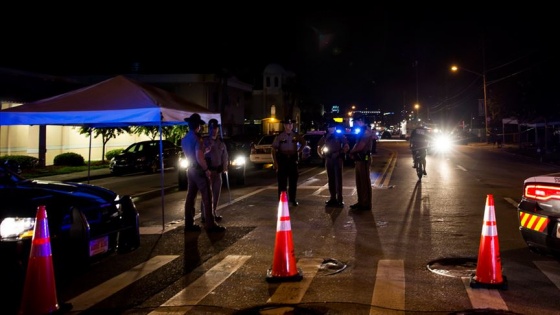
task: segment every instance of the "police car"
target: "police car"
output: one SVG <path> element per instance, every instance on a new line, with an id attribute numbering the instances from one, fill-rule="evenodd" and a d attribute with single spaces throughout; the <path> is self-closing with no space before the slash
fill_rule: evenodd
<path id="1" fill-rule="evenodd" d="M 560 173 L 550 173 L 552 174 L 541 175 L 528 178 L 524 180 L 522 199 L 518 206 L 519 229 L 524 240 L 531 251 L 543 254 L 549 254 L 555 256 L 560 257 Z"/>

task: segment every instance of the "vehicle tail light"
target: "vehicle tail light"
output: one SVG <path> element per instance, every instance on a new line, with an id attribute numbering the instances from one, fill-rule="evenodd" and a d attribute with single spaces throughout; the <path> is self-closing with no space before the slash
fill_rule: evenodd
<path id="1" fill-rule="evenodd" d="M 556 186 L 542 185 L 534 184 L 530 184 L 525 186 L 524 192 L 524 196 L 527 198 L 541 201 L 545 201 L 553 199 L 560 200 L 560 187 Z"/>

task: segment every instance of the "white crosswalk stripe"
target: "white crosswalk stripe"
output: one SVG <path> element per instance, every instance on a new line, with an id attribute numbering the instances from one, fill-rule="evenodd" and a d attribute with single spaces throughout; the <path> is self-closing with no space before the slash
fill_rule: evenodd
<path id="1" fill-rule="evenodd" d="M 250 260 L 251 256 L 245 255 L 228 255 L 191 284 L 181 290 L 150 313 L 154 315 L 173 314 L 184 314 L 195 307 L 201 301 Z M 371 302 L 370 314 L 404 314 L 406 309 L 405 301 L 406 285 L 404 261 L 383 259 L 378 262 L 374 287 Z M 84 311 L 134 282 L 155 271 L 180 256 L 171 255 L 167 256 L 156 256 L 148 261 L 85 292 L 69 301 L 73 306 L 72 311 L 77 312 Z M 265 303 L 269 304 L 300 304 L 321 267 L 323 259 L 317 258 L 301 258 L 298 262 L 298 266 L 304 275 L 301 281 L 281 283 L 275 291 Z M 508 308 L 498 289 L 470 288 L 470 277 L 460 277 L 473 309 L 490 309 L 507 311 Z M 560 265 L 554 261 L 534 261 L 535 265 L 560 289 Z"/>
<path id="2" fill-rule="evenodd" d="M 149 314 L 183 314 L 190 310 L 195 305 L 200 302 L 203 298 L 209 294 L 218 286 L 236 271 L 250 258 L 250 256 L 236 255 L 229 255 L 209 270 L 202 276 L 191 284 L 179 292 L 170 299 L 161 305 L 164 308 L 155 310 Z"/>
<path id="3" fill-rule="evenodd" d="M 106 298 L 117 292 L 123 288 L 153 272 L 180 256 L 176 255 L 167 255 L 165 256 L 156 256 L 145 262 L 99 285 L 68 301 L 68 303 L 72 304 L 72 311 L 83 311 L 87 309 Z"/>
<path id="4" fill-rule="evenodd" d="M 397 310 L 405 310 L 405 286 L 404 263 L 402 260 L 380 260 L 378 264 L 375 285 L 373 293 L 371 305 L 376 305 L 370 309 L 370 314 L 404 314 L 404 311 L 394 311 Z"/>

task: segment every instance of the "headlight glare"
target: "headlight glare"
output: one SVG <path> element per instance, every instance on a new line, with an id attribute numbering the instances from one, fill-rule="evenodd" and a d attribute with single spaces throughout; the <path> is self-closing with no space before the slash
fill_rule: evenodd
<path id="1" fill-rule="evenodd" d="M 8 238 L 12 238 L 21 239 L 33 236 L 33 231 L 35 223 L 35 218 L 27 218 L 9 217 L 4 219 L 0 225 L 0 235 L 2 239 Z"/>
<path id="2" fill-rule="evenodd" d="M 246 161 L 246 158 L 243 156 L 236 156 L 234 160 L 232 161 L 232 165 L 235 166 L 240 166 L 245 165 Z"/>
<path id="3" fill-rule="evenodd" d="M 185 158 L 180 158 L 179 161 L 179 166 L 181 169 L 185 169 L 189 167 L 188 166 L 189 164 L 187 159 Z"/>

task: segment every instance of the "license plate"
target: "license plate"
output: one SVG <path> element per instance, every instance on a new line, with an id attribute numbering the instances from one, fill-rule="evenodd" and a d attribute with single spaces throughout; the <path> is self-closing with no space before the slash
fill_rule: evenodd
<path id="1" fill-rule="evenodd" d="M 109 244 L 109 240 L 108 236 L 105 236 L 100 238 L 96 239 L 90 241 L 89 246 L 89 253 L 90 257 L 94 256 L 98 254 L 104 253 L 108 251 Z"/>

